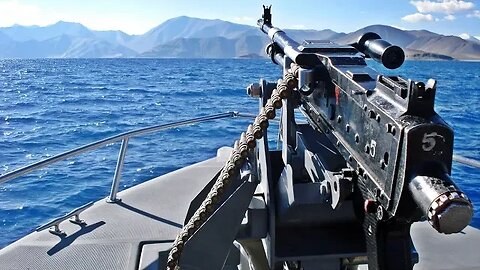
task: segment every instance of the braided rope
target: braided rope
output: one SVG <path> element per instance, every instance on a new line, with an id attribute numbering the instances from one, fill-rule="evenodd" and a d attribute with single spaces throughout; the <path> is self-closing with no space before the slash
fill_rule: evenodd
<path id="1" fill-rule="evenodd" d="M 269 126 L 268 119 L 274 119 L 276 114 L 274 110 L 282 108 L 282 99 L 286 99 L 291 96 L 293 90 L 297 84 L 296 74 L 297 72 L 296 66 L 292 66 L 290 71 L 285 75 L 283 80 L 278 80 L 276 89 L 274 89 L 271 96 L 267 101 L 265 105 L 260 111 L 259 115 L 255 119 L 253 123 L 249 125 L 246 132 L 242 132 L 239 140 L 235 141 L 232 153 L 223 168 L 220 174 L 206 198 L 177 236 L 168 257 L 167 264 L 167 270 L 176 270 L 180 269 L 178 264 L 185 242 L 196 232 L 215 210 L 217 205 L 226 189 L 229 185 L 236 177 L 247 156 L 249 151 L 255 149 L 257 139 L 261 139 Z"/>

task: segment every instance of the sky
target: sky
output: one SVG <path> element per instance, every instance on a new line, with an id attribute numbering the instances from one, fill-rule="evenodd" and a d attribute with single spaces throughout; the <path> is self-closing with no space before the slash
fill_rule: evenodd
<path id="1" fill-rule="evenodd" d="M 415 1 L 393 0 L 271 0 L 260 1 L 256 0 L 169 0 L 41 0 L 0 0 L 0 28 L 16 24 L 45 26 L 60 21 L 78 22 L 94 30 L 121 30 L 129 34 L 142 34 L 154 27 L 171 18 L 184 15 L 192 17 L 211 19 L 220 19 L 238 23 L 253 25 L 262 13 L 262 4 L 272 4 L 272 25 L 282 28 L 311 29 L 331 29 L 337 32 L 351 32 L 363 27 L 374 24 L 382 24 L 409 30 L 424 29 L 446 35 L 471 35 L 480 39 L 480 0 L 427 0 Z"/>

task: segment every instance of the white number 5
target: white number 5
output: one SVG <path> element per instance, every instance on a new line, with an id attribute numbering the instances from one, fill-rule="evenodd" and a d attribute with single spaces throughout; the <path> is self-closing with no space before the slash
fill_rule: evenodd
<path id="1" fill-rule="evenodd" d="M 435 132 L 431 132 L 433 133 L 425 133 L 422 140 L 422 149 L 427 152 L 431 151 L 435 146 L 436 144 L 436 137 L 439 135 Z"/>

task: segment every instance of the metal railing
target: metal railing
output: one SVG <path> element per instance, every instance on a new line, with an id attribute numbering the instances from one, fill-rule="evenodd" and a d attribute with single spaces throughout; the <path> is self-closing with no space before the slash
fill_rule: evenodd
<path id="1" fill-rule="evenodd" d="M 51 164 L 88 152 L 95 150 L 106 145 L 121 141 L 121 145 L 112 184 L 111 191 L 107 201 L 110 202 L 114 202 L 118 201 L 117 196 L 120 180 L 129 140 L 130 138 L 154 132 L 182 126 L 198 123 L 225 118 L 255 118 L 255 115 L 251 114 L 245 114 L 233 111 L 230 112 L 218 114 L 165 124 L 152 126 L 131 131 L 100 140 L 54 156 L 26 166 L 12 171 L 2 175 L 0 175 L 0 184 L 24 175 L 36 170 L 43 168 Z M 480 161 L 468 158 L 456 154 L 452 156 L 454 161 L 470 166 L 480 168 Z"/>
<path id="2" fill-rule="evenodd" d="M 454 161 L 461 163 L 465 165 L 472 166 L 470 167 L 480 168 L 480 161 L 470 158 L 465 157 L 455 154 L 453 154 L 453 157 L 452 157 Z"/>
<path id="3" fill-rule="evenodd" d="M 79 214 L 90 207 L 95 203 L 93 201 L 86 204 L 75 209 L 61 217 L 55 219 L 43 225 L 42 225 L 35 230 L 38 232 L 44 230 L 48 228 L 52 228 L 49 231 L 54 234 L 59 235 L 59 236 L 66 235 L 64 231 L 60 230 L 60 224 L 64 221 L 68 219 L 73 223 L 79 225 L 84 225 L 86 224 L 84 220 L 80 219 Z M 69 218 L 73 217 L 73 219 Z"/>
<path id="4" fill-rule="evenodd" d="M 256 115 L 244 114 L 232 111 L 230 112 L 224 113 L 201 117 L 165 124 L 152 126 L 131 131 L 100 140 L 54 156 L 4 174 L 0 176 L 0 184 L 24 175 L 36 170 L 43 168 L 51 164 L 79 155 L 83 153 L 92 151 L 104 146 L 121 141 L 121 145 L 114 175 L 110 194 L 107 200 L 109 202 L 114 202 L 118 201 L 117 196 L 118 189 L 129 140 L 130 138 L 154 132 L 182 126 L 225 118 L 254 118 Z"/>

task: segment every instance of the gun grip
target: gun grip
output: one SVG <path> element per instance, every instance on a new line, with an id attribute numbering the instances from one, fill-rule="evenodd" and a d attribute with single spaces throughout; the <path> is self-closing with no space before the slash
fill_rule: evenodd
<path id="1" fill-rule="evenodd" d="M 376 213 L 366 213 L 364 219 L 363 226 L 364 228 L 368 260 L 368 269 L 373 270 L 409 270 L 413 269 L 412 250 L 413 246 L 410 235 L 410 223 L 393 222 L 389 221 L 384 222 L 377 219 Z"/>

